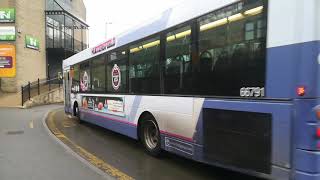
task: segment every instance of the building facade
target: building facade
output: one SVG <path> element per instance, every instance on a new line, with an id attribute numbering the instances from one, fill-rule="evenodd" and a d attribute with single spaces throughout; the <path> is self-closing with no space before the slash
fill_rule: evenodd
<path id="1" fill-rule="evenodd" d="M 62 71 L 62 60 L 88 47 L 88 25 L 85 23 L 86 19 L 86 9 L 83 0 L 39 0 L 35 1 L 21 0 L 0 0 L 0 7 L 0 90 L 3 92 L 19 92 L 20 86 L 38 79 L 51 78 L 58 76 Z"/>

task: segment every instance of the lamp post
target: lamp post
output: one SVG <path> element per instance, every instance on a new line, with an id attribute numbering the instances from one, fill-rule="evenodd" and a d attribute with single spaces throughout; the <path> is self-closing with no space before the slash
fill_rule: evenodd
<path id="1" fill-rule="evenodd" d="M 108 25 L 111 25 L 113 23 L 111 22 L 106 22 L 105 25 L 105 39 L 109 38 L 107 36 L 107 31 Z"/>

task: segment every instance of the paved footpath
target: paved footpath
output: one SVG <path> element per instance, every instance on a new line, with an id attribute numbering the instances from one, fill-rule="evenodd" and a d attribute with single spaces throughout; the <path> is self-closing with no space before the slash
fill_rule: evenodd
<path id="1" fill-rule="evenodd" d="M 0 180 L 92 180 L 113 179 L 96 169 L 85 162 L 81 162 L 71 151 L 66 149 L 57 141 L 56 141 L 43 124 L 44 117 L 48 111 L 63 107 L 58 105 L 52 105 L 48 106 L 43 106 L 25 110 L 13 108 L 0 108 Z"/>

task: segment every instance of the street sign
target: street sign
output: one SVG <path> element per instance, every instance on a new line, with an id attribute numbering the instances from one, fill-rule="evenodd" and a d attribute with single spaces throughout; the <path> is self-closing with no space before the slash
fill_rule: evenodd
<path id="1" fill-rule="evenodd" d="M 0 41 L 15 41 L 16 39 L 16 34 L 15 27 L 13 26 L 3 26 L 5 27 L 0 27 Z"/>
<path id="2" fill-rule="evenodd" d="M 15 9 L 13 8 L 0 8 L 0 23 L 16 22 L 15 21 Z"/>
<path id="3" fill-rule="evenodd" d="M 32 49 L 39 50 L 40 46 L 39 39 L 33 37 L 29 35 L 26 35 L 25 38 L 25 43 L 26 47 Z"/>

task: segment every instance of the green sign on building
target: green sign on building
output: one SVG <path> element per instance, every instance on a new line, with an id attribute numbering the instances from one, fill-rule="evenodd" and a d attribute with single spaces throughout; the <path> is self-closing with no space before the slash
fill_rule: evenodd
<path id="1" fill-rule="evenodd" d="M 0 27 L 0 41 L 14 41 L 16 40 L 16 36 L 15 27 L 13 26 L 7 26 L 3 27 Z"/>
<path id="2" fill-rule="evenodd" d="M 39 39 L 33 37 L 28 35 L 26 35 L 25 38 L 25 43 L 27 48 L 36 49 L 34 50 L 39 50 L 40 45 L 39 40 Z"/>
<path id="3" fill-rule="evenodd" d="M 15 9 L 13 8 L 0 8 L 0 23 L 16 22 L 15 21 Z"/>

